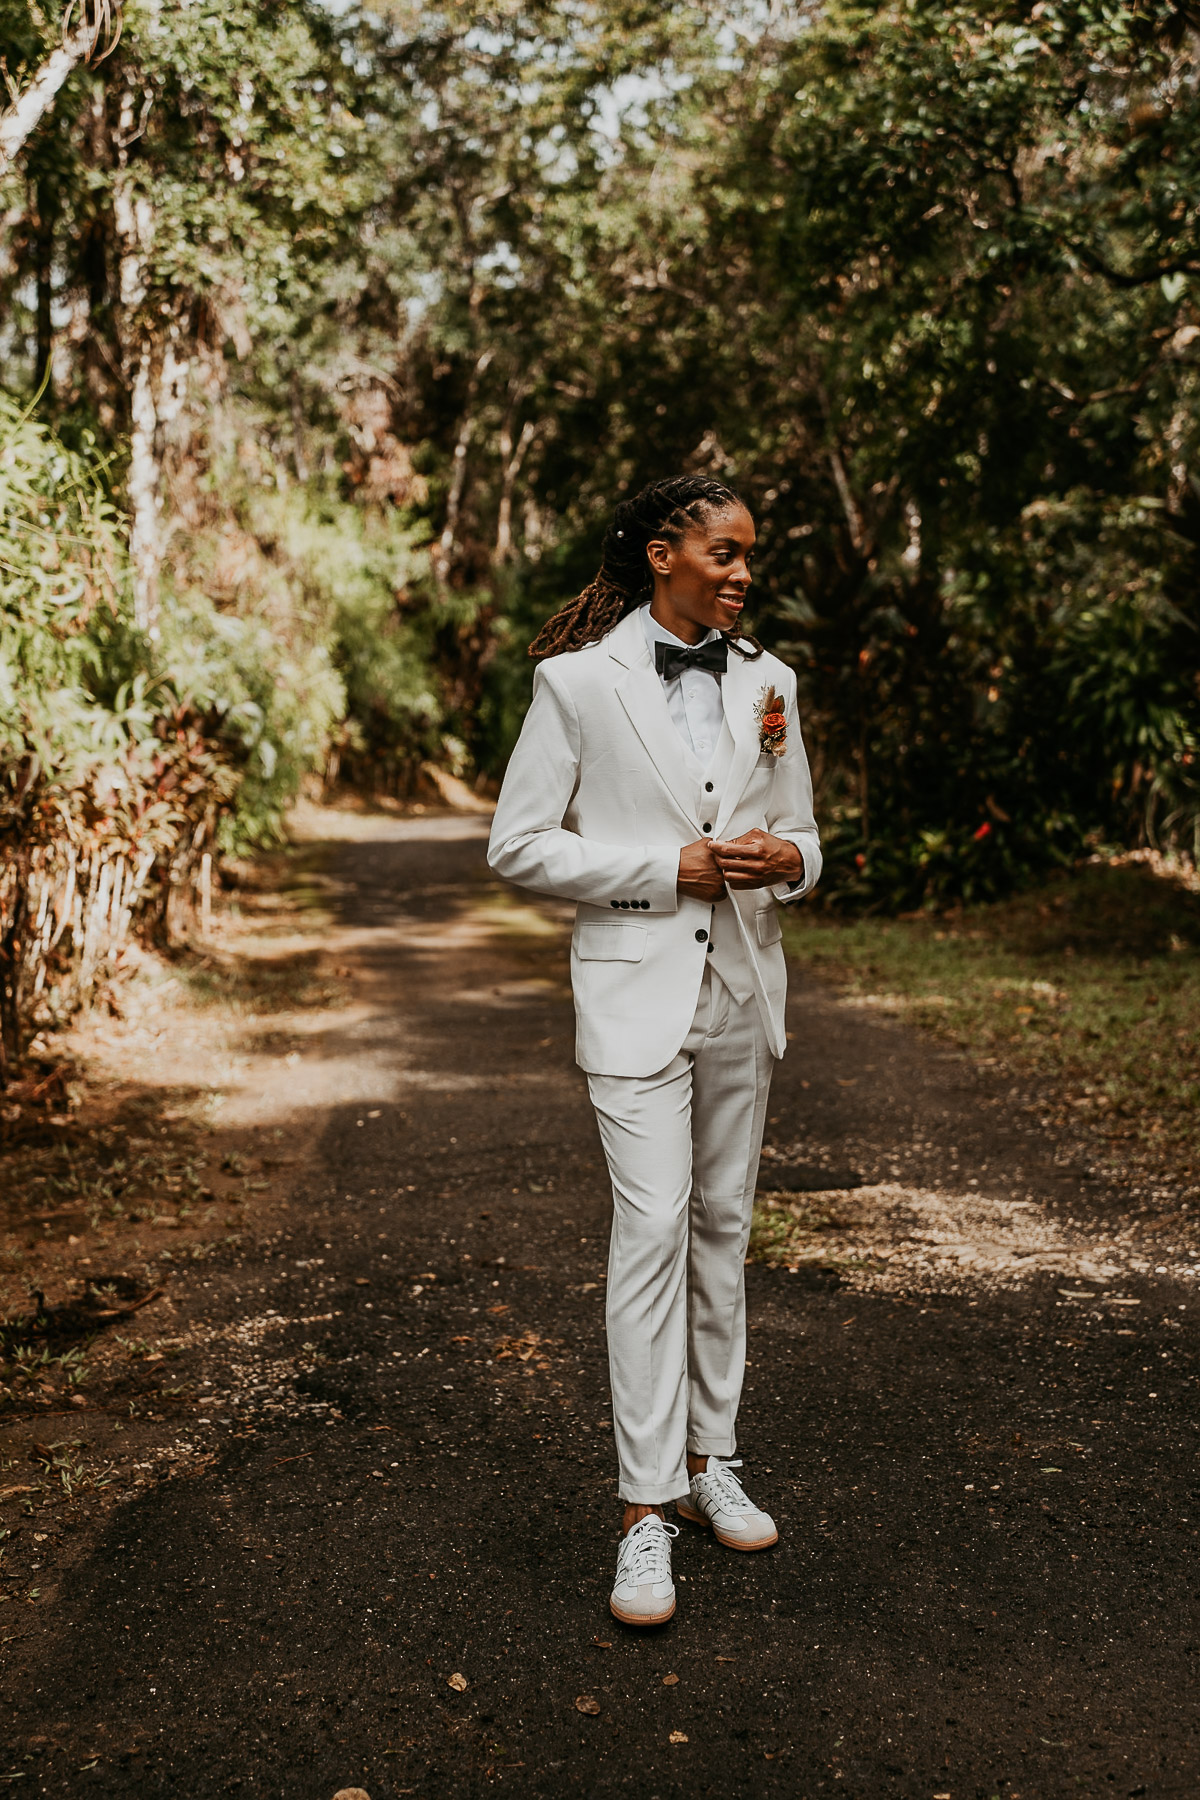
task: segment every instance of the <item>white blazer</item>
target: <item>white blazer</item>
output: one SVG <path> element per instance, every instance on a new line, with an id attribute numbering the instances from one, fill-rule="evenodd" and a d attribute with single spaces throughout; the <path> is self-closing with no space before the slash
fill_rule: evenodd
<path id="1" fill-rule="evenodd" d="M 757 827 L 794 842 L 803 854 L 806 893 L 815 885 L 822 867 L 809 768 L 800 732 L 794 673 L 768 652 L 750 661 L 731 651 L 721 693 L 734 748 L 711 801 L 689 764 L 647 645 L 641 614 L 635 608 L 598 644 L 547 659 L 536 670 L 532 702 L 506 773 L 492 828 L 487 860 L 500 875 L 535 892 L 578 901 L 571 965 L 577 1020 L 577 1061 L 586 1072 L 646 1077 L 664 1067 L 679 1050 L 692 1022 L 706 960 L 712 905 L 677 893 L 679 849 L 703 835 L 732 838 Z M 772 1053 L 779 1058 L 785 1049 L 786 970 L 771 890 L 732 890 L 730 897 Z M 770 685 L 785 697 L 788 728 L 783 756 L 763 753 L 755 705 Z M 780 899 L 796 896 L 784 883 L 772 892 Z"/>

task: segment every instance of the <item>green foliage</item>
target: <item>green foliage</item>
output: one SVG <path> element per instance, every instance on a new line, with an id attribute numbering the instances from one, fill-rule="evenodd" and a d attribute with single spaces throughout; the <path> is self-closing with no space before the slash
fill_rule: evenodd
<path id="1" fill-rule="evenodd" d="M 127 603 L 127 571 L 119 518 L 106 494 L 97 457 L 68 450 L 14 401 L 0 394 L 0 507 L 7 527 L 0 555 L 0 841 L 12 850 L 91 830 L 139 848 L 169 845 L 178 820 L 174 803 L 156 778 L 162 750 L 154 732 L 155 711 L 148 699 L 149 665 L 134 663 L 107 703 L 97 703 L 94 688 L 103 677 L 102 646 L 119 626 Z"/>
<path id="2" fill-rule="evenodd" d="M 121 462 L 131 441 L 136 352 L 144 354 L 159 415 L 143 449 L 169 502 L 162 650 L 177 704 L 239 777 L 225 842 L 268 841 L 301 772 L 333 755 L 356 781 L 401 792 L 422 759 L 499 776 L 530 690 L 524 647 L 545 615 L 589 578 L 612 497 L 672 468 L 712 468 L 741 487 L 761 524 L 755 630 L 799 668 L 833 898 L 883 910 L 997 895 L 1098 845 L 1200 850 L 1200 478 L 1198 451 L 1200 88 L 1195 15 L 1167 0 L 1061 0 L 988 10 L 970 0 L 703 9 L 683 3 L 352 9 L 246 0 L 162 10 L 136 0 L 116 55 L 74 75 L 5 191 L 20 222 L 0 288 L 15 347 L 33 367 L 54 306 L 78 323 L 59 336 L 53 379 L 63 439 L 93 430 Z M 13 70 L 33 68 L 61 21 L 16 8 Z"/>
<path id="3" fill-rule="evenodd" d="M 414 585 L 424 578 L 426 561 L 413 536 L 382 516 L 327 494 L 298 497 L 281 534 L 305 589 L 320 606 L 325 619 L 331 659 L 344 686 L 344 706 L 336 742 L 340 771 L 368 793 L 406 787 L 420 761 L 445 759 L 441 698 L 431 675 L 429 634 L 405 614 Z"/>

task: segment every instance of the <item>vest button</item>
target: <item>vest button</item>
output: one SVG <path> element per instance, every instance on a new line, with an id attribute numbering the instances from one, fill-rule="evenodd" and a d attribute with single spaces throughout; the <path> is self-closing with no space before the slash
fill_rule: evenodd
<path id="1" fill-rule="evenodd" d="M 695 934 L 696 941 L 703 943 L 708 941 L 708 934 L 706 930 L 702 929 L 698 929 Z"/>
<path id="2" fill-rule="evenodd" d="M 712 826 L 711 822 L 705 822 L 702 828 L 704 833 L 708 833 L 712 831 Z"/>
<path id="3" fill-rule="evenodd" d="M 713 784 L 710 780 L 705 783 L 705 792 L 713 792 Z"/>
<path id="4" fill-rule="evenodd" d="M 715 946 L 710 942 L 707 947 L 707 953 L 714 953 Z"/>

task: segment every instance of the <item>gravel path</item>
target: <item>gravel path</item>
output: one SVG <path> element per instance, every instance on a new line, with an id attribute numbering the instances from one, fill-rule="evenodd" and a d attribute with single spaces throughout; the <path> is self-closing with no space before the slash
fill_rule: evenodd
<path id="1" fill-rule="evenodd" d="M 324 1107 L 318 1153 L 297 1174 L 285 1222 L 253 1253 L 209 1262 L 174 1286 L 190 1377 L 207 1383 L 190 1470 L 119 1506 L 48 1606 L 10 1623 L 5 1779 L 14 1794 L 326 1799 L 353 1786 L 372 1797 L 600 1794 L 1047 1800 L 1052 1796 L 1194 1796 L 1200 1789 L 1195 1666 L 1199 1651 L 1195 1289 L 1187 1270 L 1133 1241 L 1117 1194 L 1101 1192 L 989 1074 L 795 975 L 791 1049 L 776 1078 L 763 1186 L 813 1227 L 789 1267 L 750 1267 L 751 1365 L 741 1421 L 747 1480 L 782 1529 L 776 1552 L 739 1558 L 685 1525 L 676 1549 L 679 1612 L 661 1632 L 626 1632 L 607 1613 L 617 1516 L 603 1348 L 606 1192 L 599 1146 L 572 1047 L 564 909 L 529 902 L 487 879 L 480 819 L 392 822 L 381 837 L 336 847 L 338 946 L 366 1008 L 315 1036 L 297 1071 L 296 1107 Z"/>

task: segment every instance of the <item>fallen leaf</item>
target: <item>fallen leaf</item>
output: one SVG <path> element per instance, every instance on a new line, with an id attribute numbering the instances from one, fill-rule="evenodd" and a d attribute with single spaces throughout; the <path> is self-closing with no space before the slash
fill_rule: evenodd
<path id="1" fill-rule="evenodd" d="M 606 1649 L 612 1648 L 612 1642 L 593 1638 L 592 1643 L 595 1647 Z"/>
<path id="2" fill-rule="evenodd" d="M 467 1678 L 463 1674 L 456 1672 L 449 1677 L 448 1685 L 457 1692 L 464 1692 L 468 1686 Z"/>
<path id="3" fill-rule="evenodd" d="M 669 1686 L 673 1686 L 678 1684 L 680 1679 L 678 1675 L 674 1673 L 670 1673 L 663 1677 L 662 1685 Z"/>
<path id="4" fill-rule="evenodd" d="M 669 1742 L 672 1744 L 680 1744 L 687 1743 L 689 1740 L 685 1733 L 678 1731 L 674 1731 L 669 1734 Z"/>
<path id="5" fill-rule="evenodd" d="M 730 1656 L 717 1656 L 714 1660 L 720 1663 L 734 1663 L 737 1659 Z"/>
<path id="6" fill-rule="evenodd" d="M 575 1698 L 575 1708 L 582 1714 L 594 1716 L 599 1714 L 601 1709 L 598 1701 L 591 1695 L 581 1694 Z"/>

